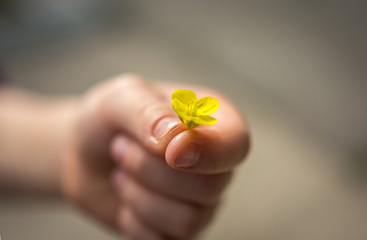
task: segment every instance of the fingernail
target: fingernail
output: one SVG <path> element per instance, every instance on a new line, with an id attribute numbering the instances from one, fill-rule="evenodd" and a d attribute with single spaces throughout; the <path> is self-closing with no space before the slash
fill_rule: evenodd
<path id="1" fill-rule="evenodd" d="M 127 154 L 129 147 L 129 141 L 127 138 L 123 137 L 117 137 L 113 142 L 112 148 L 114 157 L 118 159 L 115 160 L 121 160 L 125 158 Z"/>
<path id="2" fill-rule="evenodd" d="M 170 133 L 180 122 L 180 120 L 176 118 L 170 117 L 168 118 L 164 118 L 160 120 L 159 121 L 155 126 L 152 133 L 153 137 L 155 142 L 158 142 Z"/>
<path id="3" fill-rule="evenodd" d="M 193 143 L 189 143 L 187 146 L 182 149 L 180 153 L 176 159 L 175 163 L 175 167 L 180 168 L 185 168 L 190 167 L 196 164 L 199 160 L 201 156 L 201 151 L 199 146 Z"/>

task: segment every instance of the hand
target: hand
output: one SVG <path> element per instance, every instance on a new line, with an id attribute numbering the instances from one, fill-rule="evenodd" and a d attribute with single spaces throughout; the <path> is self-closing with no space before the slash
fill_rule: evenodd
<path id="1" fill-rule="evenodd" d="M 192 86 L 186 87 L 195 91 L 199 97 L 210 96 L 219 99 L 220 108 L 213 116 L 218 119 L 218 124 L 211 126 L 200 126 L 189 131 L 182 125 L 172 108 L 170 96 L 175 89 L 183 87 L 164 84 L 152 85 L 133 75 L 126 75 L 115 78 L 92 89 L 81 101 L 77 107 L 74 127 L 65 148 L 63 162 L 63 189 L 67 197 L 103 222 L 120 230 L 133 239 L 189 239 L 196 235 L 211 219 L 223 190 L 229 181 L 234 167 L 244 159 L 249 147 L 248 131 L 240 114 L 229 101 L 218 93 L 207 89 Z"/>

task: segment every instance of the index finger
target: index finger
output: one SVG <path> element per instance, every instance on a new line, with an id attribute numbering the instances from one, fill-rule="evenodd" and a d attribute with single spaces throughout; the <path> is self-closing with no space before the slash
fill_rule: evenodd
<path id="1" fill-rule="evenodd" d="M 221 173 L 229 171 L 244 159 L 249 150 L 250 141 L 249 138 L 249 132 L 241 113 L 237 109 L 231 101 L 224 96 L 214 91 L 205 89 L 197 88 L 195 92 L 198 94 L 198 97 L 210 96 L 218 99 L 220 106 L 217 112 L 211 115 L 219 121 L 216 125 L 209 126 L 203 125 L 193 129 L 184 131 L 176 135 L 170 142 L 167 147 L 165 155 L 167 163 L 172 167 L 176 169 L 191 172 L 207 174 Z M 173 92 L 176 88 L 172 86 L 162 89 L 167 94 Z"/>

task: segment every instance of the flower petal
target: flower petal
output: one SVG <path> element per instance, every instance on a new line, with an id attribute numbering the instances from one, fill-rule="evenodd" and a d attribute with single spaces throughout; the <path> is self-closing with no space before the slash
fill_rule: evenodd
<path id="1" fill-rule="evenodd" d="M 172 106 L 177 114 L 181 119 L 186 119 L 186 121 L 188 117 L 187 115 L 188 109 L 187 111 L 187 106 L 182 103 L 182 102 L 177 99 L 173 99 L 172 102 Z"/>
<path id="2" fill-rule="evenodd" d="M 213 113 L 218 110 L 219 106 L 219 101 L 216 99 L 212 97 L 204 97 L 202 98 L 196 102 L 196 114 L 199 115 L 208 115 Z"/>
<path id="3" fill-rule="evenodd" d="M 212 125 L 217 123 L 217 119 L 214 118 L 209 116 L 199 116 L 197 117 L 193 117 L 192 120 L 193 121 L 198 124 L 201 125 Z"/>
<path id="4" fill-rule="evenodd" d="M 189 90 L 185 90 L 179 89 L 172 94 L 172 100 L 176 99 L 180 101 L 182 103 L 186 105 L 191 101 L 195 100 L 195 101 L 197 100 L 197 96 L 196 95 L 193 91 Z"/>

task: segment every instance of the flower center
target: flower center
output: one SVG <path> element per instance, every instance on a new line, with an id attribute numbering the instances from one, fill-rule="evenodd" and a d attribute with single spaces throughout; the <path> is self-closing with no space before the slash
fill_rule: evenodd
<path id="1" fill-rule="evenodd" d="M 188 109 L 187 107 L 188 111 L 188 115 L 192 116 L 196 116 L 196 109 L 197 111 L 196 105 L 196 101 L 194 100 L 193 100 L 188 103 Z"/>

